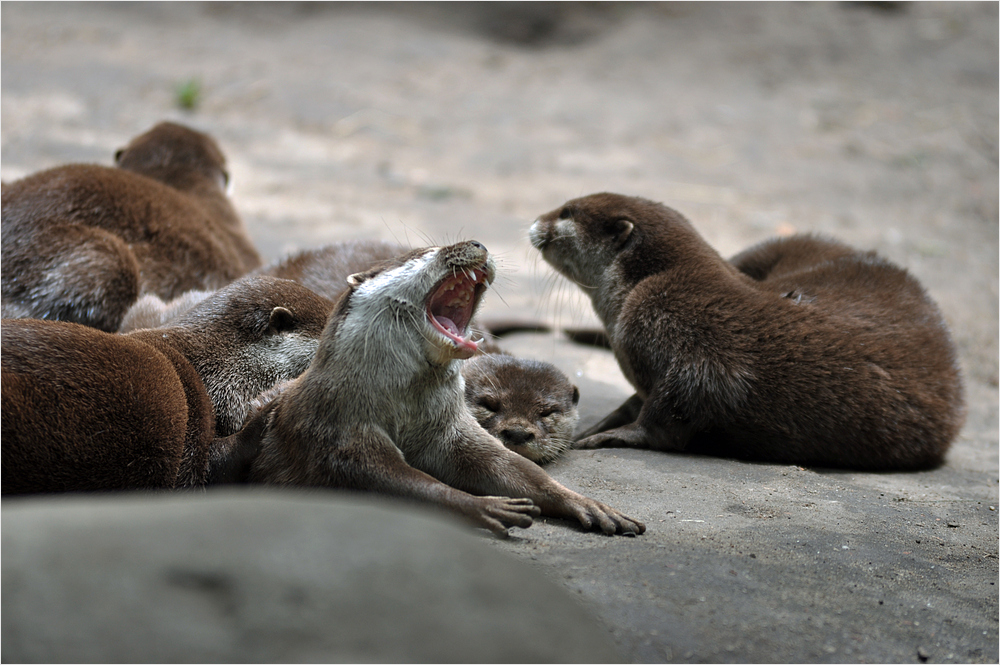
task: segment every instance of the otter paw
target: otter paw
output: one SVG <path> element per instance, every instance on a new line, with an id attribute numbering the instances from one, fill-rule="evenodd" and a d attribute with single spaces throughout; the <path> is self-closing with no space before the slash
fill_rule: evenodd
<path id="1" fill-rule="evenodd" d="M 582 437 L 573 443 L 573 449 L 595 449 L 607 447 L 622 447 L 622 444 L 616 442 L 616 438 L 603 432 Z"/>
<path id="2" fill-rule="evenodd" d="M 635 520 L 604 504 L 590 499 L 587 499 L 576 506 L 576 515 L 581 524 L 589 530 L 597 526 L 604 534 L 613 535 L 617 534 L 634 536 L 644 533 L 646 527 L 642 522 Z"/>
<path id="3" fill-rule="evenodd" d="M 527 528 L 533 524 L 533 518 L 539 516 L 542 511 L 530 499 L 489 496 L 490 497 L 480 497 L 473 517 L 479 525 L 488 529 L 498 536 L 506 538 L 508 528 L 512 527 Z"/>

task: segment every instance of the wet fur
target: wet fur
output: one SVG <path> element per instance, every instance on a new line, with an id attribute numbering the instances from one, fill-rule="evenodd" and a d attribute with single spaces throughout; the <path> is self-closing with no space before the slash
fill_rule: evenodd
<path id="1" fill-rule="evenodd" d="M 144 293 L 170 300 L 191 289 L 216 290 L 260 265 L 260 259 L 225 192 L 227 178 L 224 155 L 209 136 L 173 123 L 160 123 L 116 153 L 116 167 L 78 164 L 53 168 L 4 185 L 2 193 L 2 311 L 4 318 L 33 318 L 72 321 L 110 332 L 117 330 L 126 311 Z"/>
<path id="2" fill-rule="evenodd" d="M 609 508 L 570 491 L 555 482 L 536 465 L 504 447 L 475 421 L 464 401 L 460 362 L 427 324 L 426 301 L 433 288 L 446 274 L 484 264 L 488 256 L 480 244 L 468 242 L 448 247 L 417 250 L 356 276 L 331 315 L 312 366 L 299 378 L 280 388 L 240 434 L 244 449 L 259 450 L 249 474 L 251 482 L 335 487 L 378 492 L 433 503 L 454 511 L 500 535 L 510 526 L 528 527 L 537 513 L 575 519 L 588 528 L 597 526 L 607 533 L 639 533 L 645 527 Z"/>
<path id="3" fill-rule="evenodd" d="M 298 376 L 311 362 L 331 303 L 286 279 L 258 278 L 239 281 L 212 296 L 170 327 L 118 335 L 71 323 L 34 320 L 4 320 L 2 326 L 2 493 L 18 493 L 191 487 L 226 478 L 234 441 L 229 437 L 243 421 L 254 397 L 277 383 Z"/>
<path id="4" fill-rule="evenodd" d="M 559 272 L 586 286 L 624 375 L 636 389 L 636 395 L 581 437 L 578 447 L 628 446 L 698 452 L 785 463 L 876 470 L 929 468 L 940 463 L 963 423 L 965 411 L 955 351 L 939 311 L 913 276 L 882 258 L 821 237 L 801 236 L 765 242 L 725 262 L 698 234 L 683 216 L 658 202 L 612 194 L 598 194 L 571 201 L 537 219 L 531 230 L 532 243 Z"/>

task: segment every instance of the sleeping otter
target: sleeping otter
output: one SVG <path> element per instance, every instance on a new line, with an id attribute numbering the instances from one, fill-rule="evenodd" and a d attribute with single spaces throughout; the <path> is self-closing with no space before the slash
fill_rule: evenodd
<path id="1" fill-rule="evenodd" d="M 216 290 L 260 265 L 260 259 L 225 192 L 227 178 L 224 156 L 210 136 L 173 123 L 160 123 L 116 153 L 116 167 L 75 164 L 50 169 L 4 185 L 2 193 L 2 298 L 0 304 L 4 318 L 32 318 L 72 321 L 111 332 L 117 330 L 125 312 L 140 295 L 150 293 L 167 300 L 193 289 Z"/>
<path id="2" fill-rule="evenodd" d="M 574 431 L 578 418 L 579 391 L 560 370 L 550 363 L 514 357 L 505 353 L 481 353 L 465 361 L 461 369 L 465 384 L 464 393 L 467 405 L 479 424 L 511 450 L 539 464 L 545 464 L 556 459 L 572 447 Z"/>
<path id="3" fill-rule="evenodd" d="M 71 323 L 36 320 L 3 320 L 2 331 L 2 493 L 185 487 L 228 478 L 232 440 L 225 439 L 243 422 L 253 398 L 278 383 L 301 374 L 315 353 L 331 303 L 294 282 L 264 277 L 240 280 L 208 298 L 169 327 L 118 335 Z"/>
<path id="4" fill-rule="evenodd" d="M 642 524 L 559 485 L 535 464 L 507 449 L 476 422 L 463 400 L 459 361 L 474 356 L 478 345 L 469 338 L 469 325 L 480 298 L 495 274 L 492 261 L 483 245 L 472 240 L 447 247 L 419 249 L 353 276 L 331 315 L 313 363 L 301 377 L 280 387 L 238 435 L 240 447 L 258 451 L 248 475 L 251 482 L 335 487 L 371 491 L 430 502 L 446 507 L 501 535 L 511 526 L 527 527 L 540 510 L 542 514 L 578 520 L 586 528 L 597 526 L 606 533 L 636 534 L 645 531 Z"/>
<path id="5" fill-rule="evenodd" d="M 581 436 L 577 447 L 630 446 L 672 451 L 693 451 L 784 463 L 877 470 L 926 468 L 939 464 L 964 421 L 962 388 L 955 351 L 938 309 L 911 275 L 871 252 L 860 252 L 838 242 L 806 235 L 766 242 L 725 262 L 678 212 L 648 200 L 612 194 L 597 194 L 570 201 L 537 219 L 530 229 L 531 242 L 551 265 L 587 290 L 624 375 L 638 391 L 620 408 Z"/>

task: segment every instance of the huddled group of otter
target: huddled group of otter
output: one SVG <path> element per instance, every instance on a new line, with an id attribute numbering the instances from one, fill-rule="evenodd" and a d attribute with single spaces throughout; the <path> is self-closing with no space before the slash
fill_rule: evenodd
<path id="1" fill-rule="evenodd" d="M 573 200 L 538 218 L 530 228 L 531 243 L 555 269 L 585 289 L 605 329 L 593 335 L 606 341 L 637 394 L 574 440 L 578 389 L 549 363 L 507 356 L 488 339 L 475 340 L 473 316 L 496 271 L 488 250 L 475 240 L 413 250 L 377 240 L 336 243 L 264 266 L 226 192 L 225 157 L 210 136 L 176 124 L 162 122 L 115 154 L 116 167 L 68 164 L 2 185 L 2 490 L 4 494 L 194 487 L 223 483 L 264 483 L 371 491 L 443 505 L 501 536 L 510 526 L 528 527 L 539 514 L 571 519 L 609 534 L 641 534 L 643 523 L 559 485 L 540 466 L 571 448 L 627 446 L 806 465 L 874 470 L 920 469 L 940 464 L 964 421 L 962 387 L 954 349 L 938 309 L 911 275 L 879 257 L 821 237 L 802 235 L 761 243 L 727 261 L 718 255 L 678 212 L 650 200 L 602 193 Z"/>

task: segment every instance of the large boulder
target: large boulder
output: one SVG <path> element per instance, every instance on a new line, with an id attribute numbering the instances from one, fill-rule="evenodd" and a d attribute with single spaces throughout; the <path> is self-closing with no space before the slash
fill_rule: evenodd
<path id="1" fill-rule="evenodd" d="M 483 539 L 438 515 L 409 505 L 338 493 L 237 489 L 206 492 L 4 499 L 2 513 L 2 661 L 9 662 L 604 662 L 620 660 L 608 632 L 578 601 L 531 566 L 487 546 Z"/>

